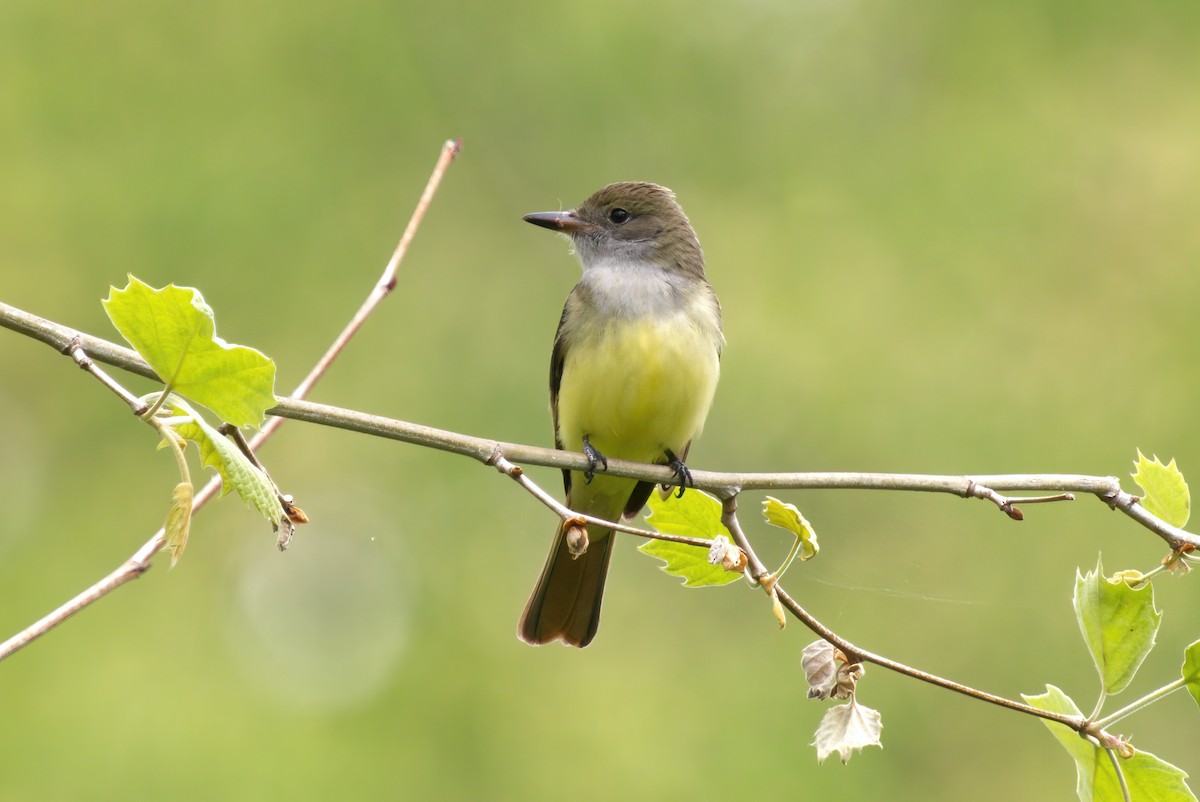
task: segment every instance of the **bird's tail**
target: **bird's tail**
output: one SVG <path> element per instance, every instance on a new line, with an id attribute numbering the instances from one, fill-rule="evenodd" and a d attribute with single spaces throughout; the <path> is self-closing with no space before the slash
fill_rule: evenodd
<path id="1" fill-rule="evenodd" d="M 539 645 L 559 640 L 569 645 L 584 647 L 590 643 L 597 631 L 605 582 L 615 538 L 611 530 L 588 527 L 589 544 L 586 552 L 576 558 L 571 555 L 564 533 L 564 525 L 560 523 L 547 562 L 523 613 L 517 635 L 528 644 Z"/>

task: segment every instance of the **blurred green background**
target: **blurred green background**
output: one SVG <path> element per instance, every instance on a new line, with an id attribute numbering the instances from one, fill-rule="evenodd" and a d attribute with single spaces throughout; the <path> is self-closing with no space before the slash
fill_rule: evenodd
<path id="1" fill-rule="evenodd" d="M 312 398 L 511 442 L 551 443 L 545 384 L 551 335 L 578 269 L 564 241 L 519 222 L 522 213 L 571 206 L 610 180 L 649 179 L 674 187 L 700 235 L 727 315 L 723 384 L 691 465 L 706 469 L 1128 473 L 1136 446 L 1200 472 L 1197 298 L 1200 294 L 1200 7 L 1193 3 L 982 3 L 803 0 L 573 3 L 77 3 L 7 0 L 0 4 L 0 300 L 89 332 L 115 337 L 98 301 L 127 275 L 200 287 L 217 313 L 220 334 L 273 355 L 286 394 L 360 302 L 387 259 L 445 138 L 465 143 L 404 265 L 397 289 Z M 859 698 L 883 713 L 886 748 L 818 766 L 810 742 L 825 705 L 806 701 L 798 655 L 811 637 L 795 623 L 780 634 L 761 594 L 743 588 L 685 592 L 627 543 L 616 554 L 600 637 L 587 651 L 524 647 L 512 634 L 555 527 L 551 515 L 499 475 L 462 458 L 302 424 L 289 424 L 262 456 L 314 520 L 282 556 L 266 528 L 232 498 L 202 511 L 180 566 L 155 569 L 0 666 L 0 799 L 695 799 L 756 797 L 921 800 L 1070 799 L 1074 770 L 1040 723 L 871 669 Z M 1164 553 L 1159 541 L 1093 500 L 1033 508 L 1019 526 L 981 502 L 902 494 L 788 493 L 820 531 L 822 555 L 787 577 L 793 592 L 821 619 L 867 648 L 1009 697 L 1055 683 L 1090 710 L 1098 687 L 1069 606 L 1075 566 L 1152 567 Z M 17 631 L 117 565 L 159 526 L 173 482 L 173 461 L 106 391 L 42 344 L 0 331 L 0 637 Z M 1126 700 L 1177 676 L 1182 646 L 1194 639 L 1195 584 L 1167 577 L 1156 587 L 1167 612 L 1159 643 Z M 1193 702 L 1179 694 L 1123 726 L 1144 747 L 1196 773 L 1199 727 Z M 755 525 L 764 552 L 781 557 L 783 543 Z"/>

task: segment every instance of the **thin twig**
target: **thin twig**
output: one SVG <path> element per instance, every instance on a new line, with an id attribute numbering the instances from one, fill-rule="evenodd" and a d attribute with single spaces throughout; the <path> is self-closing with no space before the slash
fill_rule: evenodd
<path id="1" fill-rule="evenodd" d="M 770 473 L 717 472 L 691 469 L 692 486 L 724 495 L 734 490 L 829 489 L 880 490 L 947 493 L 965 498 L 988 490 L 1055 491 L 1055 500 L 1065 500 L 1075 492 L 1093 495 L 1109 506 L 1122 511 L 1165 540 L 1174 551 L 1187 544 L 1200 549 L 1200 536 L 1163 522 L 1136 502 L 1138 498 L 1121 490 L 1117 477 L 1073 474 L 932 475 L 859 472 L 794 472 Z M 497 448 L 515 463 L 584 471 L 591 465 L 583 453 L 492 440 L 327 405 L 281 399 L 279 405 L 267 412 L 272 414 L 438 449 L 471 457 L 485 463 Z M 605 473 L 669 485 L 678 479 L 670 467 L 609 458 Z M 1011 502 L 1026 502 L 1024 498 L 1013 498 Z"/>
<path id="2" fill-rule="evenodd" d="M 369 316 L 395 285 L 397 270 L 449 165 L 461 149 L 461 139 L 444 143 L 435 167 L 400 240 L 380 279 L 358 311 L 323 356 L 296 387 L 292 397 L 303 398 L 322 376 Z M 5 659 L 85 608 L 131 580 L 140 577 L 150 566 L 152 557 L 165 545 L 165 531 L 161 528 L 127 560 L 102 579 L 0 645 L 0 660 Z M 84 355 L 153 379 L 158 378 L 136 352 L 103 340 L 77 333 L 0 302 L 0 325 L 28 335 L 47 343 L 70 355 L 77 351 Z M 213 477 L 194 496 L 192 507 L 193 514 L 202 508 L 221 489 L 220 477 Z M 250 441 L 250 449 L 255 450 L 283 424 L 283 418 L 275 415 Z M 112 385 L 105 381 L 106 386 L 116 391 Z"/>
<path id="3" fill-rule="evenodd" d="M 542 503 L 553 511 L 564 521 L 580 521 L 644 538 L 668 541 L 709 549 L 714 545 L 712 540 L 647 530 L 577 512 L 567 507 L 534 482 L 521 467 L 511 463 L 498 448 L 487 461 L 502 473 L 510 477 Z"/>
<path id="4" fill-rule="evenodd" d="M 1046 503 L 1062 501 L 1075 501 L 1075 496 L 1071 493 L 1058 493 L 1050 495 L 1015 497 L 1008 497 L 996 492 L 995 488 L 977 482 L 972 480 L 968 485 L 966 496 L 992 501 L 998 508 L 1013 520 L 1020 521 L 1024 520 L 1024 514 L 1015 504 L 1023 504 Z"/>
<path id="5" fill-rule="evenodd" d="M 96 365 L 82 348 L 79 336 L 74 338 L 61 350 L 64 354 L 72 358 L 81 369 L 90 374 L 127 404 L 136 416 L 140 417 L 150 408 L 147 404 L 127 390 Z"/>
<path id="6" fill-rule="evenodd" d="M 1083 732 L 1087 721 L 1081 716 L 1073 716 L 1042 710 L 1027 704 L 985 692 L 906 665 L 862 649 L 838 635 L 809 613 L 777 583 L 757 555 L 743 531 L 737 517 L 737 495 L 732 493 L 724 498 L 722 520 L 737 544 L 748 557 L 748 572 L 751 578 L 762 585 L 767 592 L 777 598 L 790 613 L 821 638 L 843 652 L 851 663 L 871 663 L 900 674 L 992 704 L 1060 723 L 1078 732 Z"/>
<path id="7" fill-rule="evenodd" d="M 449 166 L 461 150 L 461 139 L 445 141 L 434 168 L 405 229 L 390 259 L 372 291 L 339 335 L 298 386 L 292 396 L 303 399 L 374 311 L 379 304 L 395 288 L 397 272 Z"/>

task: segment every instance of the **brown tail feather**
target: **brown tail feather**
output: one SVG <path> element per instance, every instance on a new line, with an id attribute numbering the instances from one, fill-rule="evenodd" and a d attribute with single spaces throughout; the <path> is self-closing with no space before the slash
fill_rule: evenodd
<path id="1" fill-rule="evenodd" d="M 523 613 L 517 635 L 528 644 L 539 645 L 560 640 L 569 645 L 584 647 L 590 643 L 597 631 L 604 586 L 615 538 L 610 530 L 589 530 L 589 546 L 587 552 L 576 559 L 571 557 L 560 526 L 545 567 Z"/>

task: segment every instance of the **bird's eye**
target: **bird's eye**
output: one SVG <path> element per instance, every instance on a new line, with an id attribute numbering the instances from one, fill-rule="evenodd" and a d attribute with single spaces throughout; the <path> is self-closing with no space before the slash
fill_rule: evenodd
<path id="1" fill-rule="evenodd" d="M 627 210 L 618 207 L 611 210 L 608 216 L 609 220 L 615 224 L 621 224 L 627 221 L 631 215 Z"/>

